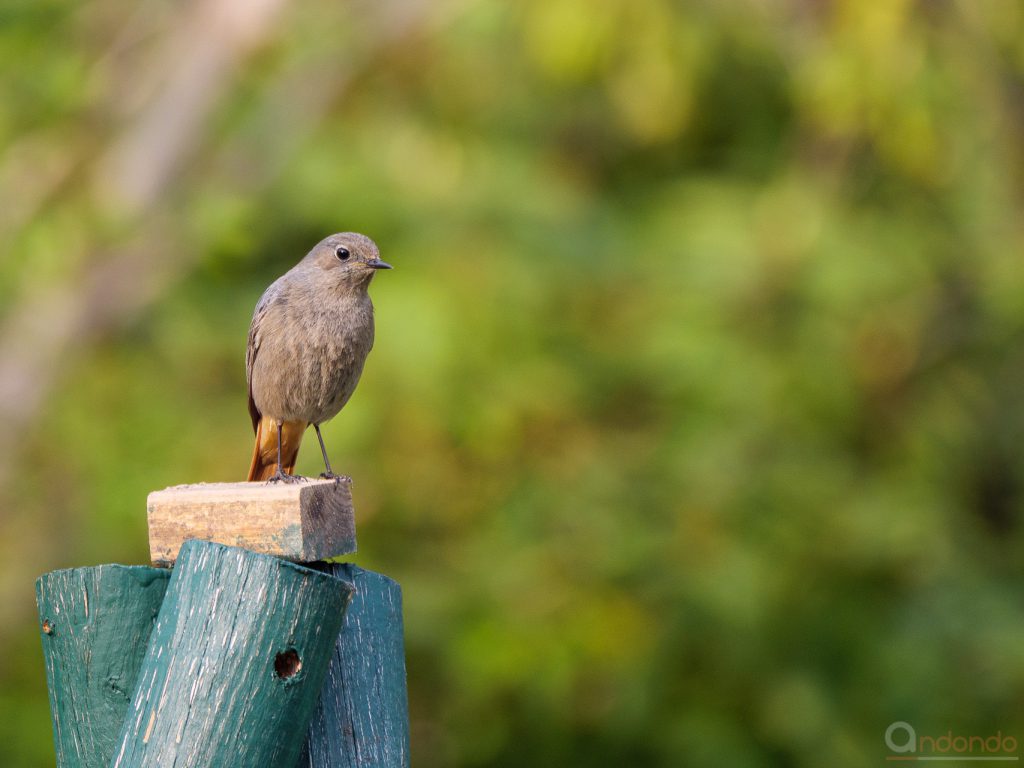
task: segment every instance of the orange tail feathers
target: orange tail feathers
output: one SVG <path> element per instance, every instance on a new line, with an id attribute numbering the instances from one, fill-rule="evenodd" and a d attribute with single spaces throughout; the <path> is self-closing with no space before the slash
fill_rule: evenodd
<path id="1" fill-rule="evenodd" d="M 257 425 L 253 457 L 248 475 L 248 482 L 269 480 L 276 473 L 277 461 L 277 424 L 275 420 L 263 416 Z M 283 470 L 288 474 L 293 474 L 299 448 L 308 423 L 301 421 L 284 421 L 282 425 L 282 437 L 281 454 Z"/>

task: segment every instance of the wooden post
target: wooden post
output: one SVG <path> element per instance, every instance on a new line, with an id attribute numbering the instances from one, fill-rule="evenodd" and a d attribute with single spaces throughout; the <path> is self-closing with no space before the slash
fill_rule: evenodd
<path id="1" fill-rule="evenodd" d="M 170 577 L 169 571 L 141 566 L 105 565 L 50 572 L 35 582 L 58 768 L 107 768 L 113 754 L 156 615 L 159 610 Z"/>
<path id="2" fill-rule="evenodd" d="M 354 584 L 354 594 L 334 650 L 327 676 L 298 768 L 409 768 L 409 734 L 401 595 L 401 588 L 396 582 L 382 575 L 348 564 L 326 565 L 327 572 Z"/>
<path id="3" fill-rule="evenodd" d="M 273 557 L 209 542 L 190 540 L 182 547 L 147 650 L 111 767 L 242 768 L 257 766 L 290 766 L 296 764 L 343 619 L 352 588 L 338 578 Z"/>

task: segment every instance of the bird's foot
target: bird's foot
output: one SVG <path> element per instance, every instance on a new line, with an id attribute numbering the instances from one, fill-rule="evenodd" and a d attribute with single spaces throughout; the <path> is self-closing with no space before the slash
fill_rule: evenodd
<path id="1" fill-rule="evenodd" d="M 332 472 L 323 472 L 318 476 L 322 479 L 334 480 L 337 483 L 345 482 L 346 483 L 352 483 L 352 477 L 345 475 L 338 475 Z"/>
<path id="2" fill-rule="evenodd" d="M 303 482 L 306 482 L 306 478 L 298 475 L 285 474 L 281 469 L 278 469 L 273 476 L 268 479 L 268 484 L 272 484 L 280 482 L 288 484 Z"/>

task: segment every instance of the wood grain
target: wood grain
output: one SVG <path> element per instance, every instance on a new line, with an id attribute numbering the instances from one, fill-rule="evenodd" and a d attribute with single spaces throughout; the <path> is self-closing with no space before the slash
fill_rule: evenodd
<path id="1" fill-rule="evenodd" d="M 36 586 L 42 644 L 48 685 L 58 768 L 107 768 L 113 754 L 150 635 L 171 574 L 166 570 L 140 566 L 103 565 L 94 567 L 55 571 L 38 578 Z"/>
<path id="2" fill-rule="evenodd" d="M 353 584 L 354 594 L 343 623 L 298 768 L 409 768 L 409 728 L 403 629 L 401 587 L 389 577 L 348 564 L 331 564 L 323 567 L 330 573 Z"/>
<path id="3" fill-rule="evenodd" d="M 181 485 L 150 493 L 147 502 L 151 561 L 157 565 L 172 565 L 183 542 L 189 539 L 211 541 L 300 562 L 311 562 L 353 553 L 356 549 L 354 514 L 349 480 L 308 480 L 297 483 L 224 483 Z"/>
<path id="4" fill-rule="evenodd" d="M 111 768 L 211 768 L 252 768 L 256 766 L 294 766 L 298 758 L 340 629 L 352 586 L 333 576 L 272 557 L 214 543 L 192 540 L 183 545 L 147 648 Z"/>

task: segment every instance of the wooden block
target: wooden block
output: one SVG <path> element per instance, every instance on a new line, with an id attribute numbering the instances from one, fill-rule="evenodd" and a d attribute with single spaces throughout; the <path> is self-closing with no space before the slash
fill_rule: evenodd
<path id="1" fill-rule="evenodd" d="M 343 478 L 337 481 L 313 479 L 298 483 L 219 483 L 176 486 L 150 493 L 147 503 L 151 560 L 156 565 L 172 565 L 183 542 L 189 539 L 206 540 L 300 562 L 311 562 L 356 552 L 354 515 L 349 480 Z"/>

